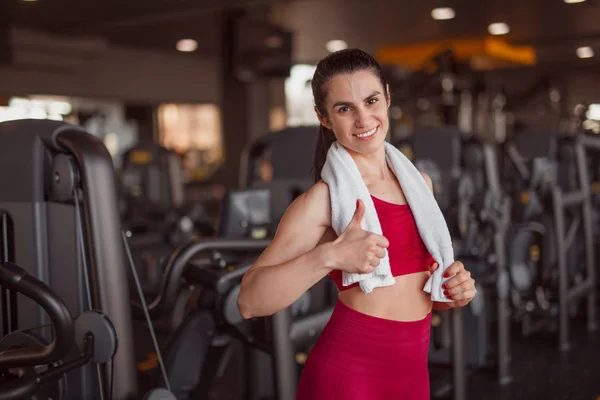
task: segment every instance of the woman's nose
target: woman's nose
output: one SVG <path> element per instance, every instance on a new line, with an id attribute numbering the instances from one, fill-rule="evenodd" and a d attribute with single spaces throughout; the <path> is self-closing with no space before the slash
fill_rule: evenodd
<path id="1" fill-rule="evenodd" d="M 356 127 L 361 128 L 362 128 L 366 127 L 369 119 L 369 115 L 367 111 L 366 110 L 358 109 L 355 114 L 355 123 Z"/>

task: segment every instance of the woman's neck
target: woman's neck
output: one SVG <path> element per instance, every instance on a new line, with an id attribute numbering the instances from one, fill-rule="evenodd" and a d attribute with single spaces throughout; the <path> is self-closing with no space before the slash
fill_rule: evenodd
<path id="1" fill-rule="evenodd" d="M 363 179 L 364 180 L 388 180 L 391 176 L 391 172 L 387 164 L 385 153 L 385 149 L 382 145 L 382 148 L 376 152 L 367 154 L 351 153 L 352 156 Z"/>

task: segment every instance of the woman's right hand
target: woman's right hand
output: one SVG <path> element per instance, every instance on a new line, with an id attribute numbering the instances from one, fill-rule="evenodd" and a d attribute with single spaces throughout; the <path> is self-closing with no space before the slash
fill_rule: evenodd
<path id="1" fill-rule="evenodd" d="M 386 254 L 385 250 L 389 245 L 389 241 L 383 236 L 368 232 L 361 228 L 361 222 L 364 215 L 365 209 L 364 205 L 361 200 L 357 200 L 357 207 L 354 215 L 351 221 L 345 230 L 331 245 L 331 253 L 334 263 L 333 268 L 341 270 L 348 273 L 356 273 L 365 274 L 370 273 L 379 265 L 380 261 Z"/>

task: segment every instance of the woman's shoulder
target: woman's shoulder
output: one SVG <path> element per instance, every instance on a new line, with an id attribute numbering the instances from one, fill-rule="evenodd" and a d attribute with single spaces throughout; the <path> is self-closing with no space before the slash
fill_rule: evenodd
<path id="1" fill-rule="evenodd" d="M 294 210 L 294 213 L 308 214 L 322 222 L 330 221 L 331 216 L 330 203 L 329 188 L 327 184 L 321 180 L 317 182 L 313 185 L 293 202 L 290 208 Z"/>
<path id="2" fill-rule="evenodd" d="M 327 184 L 322 180 L 320 180 L 314 184 L 306 191 L 305 195 L 315 201 L 325 201 L 329 202 L 329 188 Z"/>
<path id="3" fill-rule="evenodd" d="M 431 191 L 433 191 L 433 184 L 431 179 L 429 175 L 424 172 L 420 172 L 428 186 Z"/>

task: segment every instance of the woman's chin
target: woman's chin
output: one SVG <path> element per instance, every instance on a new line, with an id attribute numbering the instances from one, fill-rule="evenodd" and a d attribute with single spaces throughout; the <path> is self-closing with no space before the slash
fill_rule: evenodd
<path id="1" fill-rule="evenodd" d="M 384 146 L 385 138 L 376 137 L 371 140 L 367 141 L 354 141 L 351 143 L 339 143 L 344 147 L 354 153 L 365 155 L 375 153 L 380 150 Z"/>

